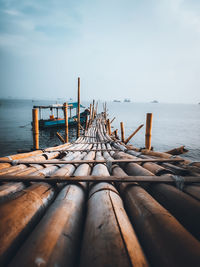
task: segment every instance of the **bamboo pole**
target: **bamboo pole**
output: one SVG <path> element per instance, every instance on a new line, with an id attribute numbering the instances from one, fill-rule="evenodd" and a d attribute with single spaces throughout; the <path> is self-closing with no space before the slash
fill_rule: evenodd
<path id="1" fill-rule="evenodd" d="M 93 100 L 92 109 L 92 122 L 94 120 L 95 112 L 95 100 Z"/>
<path id="2" fill-rule="evenodd" d="M 53 199 L 55 191 L 51 186 L 45 183 L 40 184 L 35 184 L 24 190 L 23 194 L 18 195 L 18 197 L 8 202 L 1 205 L 0 208 L 1 219 L 0 222 L 0 240 L 1 244 L 0 249 L 0 265 L 5 266 L 25 239 L 28 233 L 30 233 L 34 226 L 36 225 L 46 209 Z"/>
<path id="3" fill-rule="evenodd" d="M 111 135 L 111 127 L 110 120 L 108 118 L 107 123 L 108 134 Z"/>
<path id="4" fill-rule="evenodd" d="M 56 135 L 62 143 L 65 143 L 65 140 L 58 131 L 57 133 L 56 131 Z M 66 137 L 66 136 L 65 135 L 65 137 Z"/>
<path id="5" fill-rule="evenodd" d="M 39 148 L 39 128 L 38 113 L 38 109 L 34 108 L 33 110 L 32 108 L 32 112 L 33 128 L 33 148 L 34 150 L 38 150 Z"/>
<path id="6" fill-rule="evenodd" d="M 77 100 L 78 104 L 77 111 L 77 138 L 81 137 L 80 136 L 80 77 L 78 77 L 78 93 Z"/>
<path id="7" fill-rule="evenodd" d="M 107 183 L 99 183 L 94 185 L 91 185 L 88 202 L 87 213 L 84 232 L 82 249 L 80 259 L 80 266 L 94 266 L 98 267 L 103 266 L 148 266 L 146 259 L 140 246 L 135 233 L 131 225 L 127 215 L 124 209 L 122 201 L 115 187 Z M 99 176 L 109 175 L 108 171 L 105 165 L 99 164 L 93 168 L 92 175 L 101 175 Z M 93 249 L 89 249 L 92 243 Z"/>
<path id="8" fill-rule="evenodd" d="M 124 143 L 127 144 L 134 135 L 145 125 L 143 124 L 141 124 L 130 136 L 126 139 Z"/>
<path id="9" fill-rule="evenodd" d="M 89 125 L 88 119 L 88 115 L 86 115 L 85 130 L 89 129 L 88 128 L 88 123 Z"/>
<path id="10" fill-rule="evenodd" d="M 147 113 L 146 118 L 146 128 L 145 141 L 145 145 L 146 149 L 150 150 L 151 148 L 151 139 L 152 123 L 152 118 L 153 114 L 151 113 Z"/>
<path id="11" fill-rule="evenodd" d="M 123 122 L 120 122 L 121 134 L 121 141 L 124 142 L 125 141 L 124 130 L 124 126 Z"/>
<path id="12" fill-rule="evenodd" d="M 107 105 L 105 101 L 104 109 L 105 107 L 104 113 L 105 111 L 104 116 L 105 114 L 105 120 L 107 120 Z"/>
<path id="13" fill-rule="evenodd" d="M 117 118 L 115 117 L 111 120 L 110 124 L 112 124 L 112 122 Z"/>
<path id="14" fill-rule="evenodd" d="M 117 128 L 114 132 L 116 140 L 118 137 L 118 130 Z"/>
<path id="15" fill-rule="evenodd" d="M 89 124 L 91 124 L 92 116 L 92 104 L 90 104 L 90 109 L 89 120 Z"/>
<path id="16" fill-rule="evenodd" d="M 65 124 L 65 138 L 64 142 L 67 143 L 68 143 L 68 104 L 66 103 L 64 103 L 64 110 Z"/>

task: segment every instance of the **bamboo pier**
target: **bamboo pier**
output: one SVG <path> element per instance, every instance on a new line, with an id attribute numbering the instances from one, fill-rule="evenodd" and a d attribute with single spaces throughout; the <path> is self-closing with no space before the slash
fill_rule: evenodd
<path id="1" fill-rule="evenodd" d="M 0 158 L 0 266 L 69 266 L 92 267 L 113 266 L 117 267 L 148 266 L 165 267 L 190 266 L 200 266 L 200 164 L 191 162 L 178 156 L 173 156 L 168 153 L 156 152 L 151 150 L 151 138 L 152 116 L 147 115 L 146 132 L 146 148 L 138 149 L 127 144 L 124 134 L 124 126 L 121 122 L 122 141 L 116 138 L 116 131 L 112 134 L 105 104 L 103 113 L 97 114 L 94 101 L 90 107 L 90 114 L 85 127 L 85 131 L 80 134 L 80 123 L 78 122 L 77 133 L 78 137 L 76 141 L 68 144 L 68 130 L 66 125 L 64 145 L 38 150 L 38 140 L 35 145 L 36 151 Z M 38 129 L 36 124 L 34 134 L 38 137 Z M 131 134 L 135 135 L 142 125 Z"/>

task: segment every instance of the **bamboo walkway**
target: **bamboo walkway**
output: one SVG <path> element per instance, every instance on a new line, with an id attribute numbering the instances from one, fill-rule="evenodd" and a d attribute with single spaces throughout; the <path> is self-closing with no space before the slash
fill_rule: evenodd
<path id="1" fill-rule="evenodd" d="M 146 150 L 138 152 L 111 136 L 105 126 L 105 117 L 103 113 L 97 115 L 83 135 L 74 142 L 42 150 L 6 157 L 0 159 L 0 259 L 0 266 L 75 266 L 88 267 L 117 266 L 121 267 L 142 266 L 200 266 L 200 166 L 192 164 L 179 157 L 172 157 L 168 154 Z"/>

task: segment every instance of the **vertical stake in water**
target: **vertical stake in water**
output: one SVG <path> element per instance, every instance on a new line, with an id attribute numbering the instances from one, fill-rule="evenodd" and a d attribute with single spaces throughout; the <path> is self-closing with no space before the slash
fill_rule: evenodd
<path id="1" fill-rule="evenodd" d="M 80 136 L 80 77 L 78 77 L 78 93 L 77 100 L 78 104 L 77 109 L 77 138 L 81 137 Z"/>
<path id="2" fill-rule="evenodd" d="M 88 128 L 88 115 L 86 115 L 85 130 L 89 129 Z"/>
<path id="3" fill-rule="evenodd" d="M 68 143 L 68 104 L 66 103 L 64 103 L 64 111 L 65 125 L 65 143 Z"/>
<path id="4" fill-rule="evenodd" d="M 109 118 L 107 121 L 107 126 L 108 134 L 111 135 L 111 126 Z"/>
<path id="5" fill-rule="evenodd" d="M 90 112 L 89 117 L 90 115 L 89 120 L 89 124 L 91 124 L 92 114 L 92 104 L 90 104 Z"/>
<path id="6" fill-rule="evenodd" d="M 120 122 L 121 132 L 121 141 L 124 142 L 125 141 L 124 132 L 124 126 L 123 122 Z"/>
<path id="7" fill-rule="evenodd" d="M 39 127 L 38 114 L 38 110 L 39 109 L 35 108 L 33 109 L 32 110 L 32 119 L 33 125 L 32 123 L 33 131 L 33 149 L 35 150 L 39 149 Z"/>
<path id="8" fill-rule="evenodd" d="M 145 148 L 149 150 L 151 149 L 151 139 L 152 123 L 152 118 L 153 114 L 151 113 L 147 113 L 146 116 L 146 127 L 145 142 Z"/>
<path id="9" fill-rule="evenodd" d="M 95 100 L 93 100 L 92 109 L 93 107 L 92 112 L 92 122 L 94 120 L 95 110 Z"/>

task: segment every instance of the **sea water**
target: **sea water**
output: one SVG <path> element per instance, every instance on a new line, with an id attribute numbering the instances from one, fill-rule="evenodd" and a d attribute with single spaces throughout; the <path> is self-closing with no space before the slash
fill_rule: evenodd
<path id="1" fill-rule="evenodd" d="M 196 161 L 200 161 L 200 105 L 190 104 L 175 104 L 153 103 L 136 103 L 132 102 L 128 103 L 123 102 L 119 103 L 113 102 L 107 102 L 107 106 L 109 117 L 112 121 L 112 118 L 116 117 L 112 124 L 112 130 L 117 129 L 120 135 L 120 121 L 124 123 L 126 139 L 139 125 L 144 124 L 144 127 L 131 139 L 130 144 L 140 148 L 145 146 L 145 129 L 146 113 L 153 113 L 152 144 L 155 151 L 165 151 L 184 145 L 190 151 L 183 156 Z M 0 100 L 0 156 L 10 155 L 16 153 L 18 149 L 25 149 L 29 150 L 32 146 L 32 128 L 31 124 L 32 118 L 32 109 L 33 105 L 46 105 L 56 103 L 56 101 L 34 100 L 18 100 L 10 99 L 8 100 Z M 62 144 L 56 136 L 56 130 L 64 136 L 64 129 L 52 129 L 40 131 L 40 148 Z M 75 135 L 76 131 L 70 130 L 70 141 L 75 140 Z M 50 115 L 48 110 L 43 111 L 43 117 L 46 118 Z M 99 100 L 98 106 L 98 110 L 100 113 L 103 109 L 102 104 Z M 89 107 L 89 102 L 83 102 L 85 107 Z M 58 116 L 63 117 L 62 111 L 60 111 Z M 64 103 L 61 101 L 57 103 Z M 72 116 L 75 112 L 74 109 Z"/>

